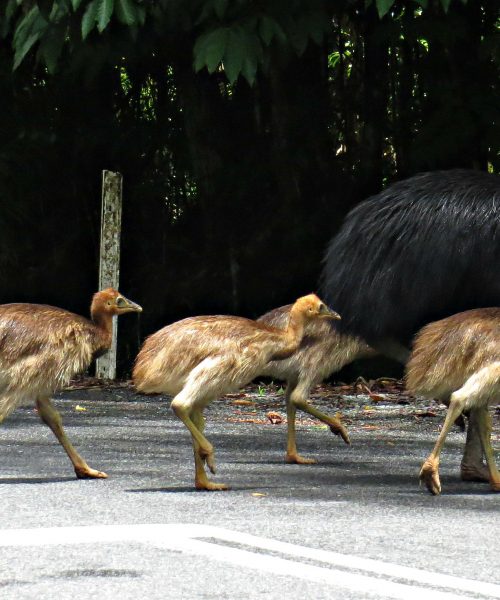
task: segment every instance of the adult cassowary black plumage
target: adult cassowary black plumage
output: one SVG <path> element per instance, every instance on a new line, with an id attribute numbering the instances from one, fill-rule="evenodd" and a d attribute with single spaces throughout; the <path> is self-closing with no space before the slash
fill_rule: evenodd
<path id="1" fill-rule="evenodd" d="M 461 311 L 479 307 L 500 306 L 500 176 L 482 172 L 458 169 L 422 173 L 394 184 L 362 203 L 350 212 L 338 234 L 333 238 L 327 250 L 322 277 L 322 294 L 327 302 L 332 302 L 342 316 L 341 327 L 345 332 L 363 337 L 371 346 L 403 363 L 407 361 L 412 336 L 425 324 Z M 481 447 L 471 418 L 462 468 L 463 479 L 485 479 L 487 474 L 481 462 Z"/>
<path id="2" fill-rule="evenodd" d="M 449 170 L 423 173 L 396 183 L 362 203 L 349 213 L 340 231 L 332 240 L 327 251 L 322 278 L 323 294 L 327 302 L 332 302 L 342 316 L 341 328 L 350 333 L 361 336 L 369 343 L 385 350 L 390 355 L 393 341 L 407 348 L 413 335 L 426 323 L 470 308 L 500 306 L 500 176 L 469 170 Z"/>

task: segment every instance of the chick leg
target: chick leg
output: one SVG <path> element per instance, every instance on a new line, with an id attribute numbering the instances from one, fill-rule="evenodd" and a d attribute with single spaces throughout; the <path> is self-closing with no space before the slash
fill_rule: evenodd
<path id="1" fill-rule="evenodd" d="M 296 417 L 296 408 L 290 397 L 295 385 L 294 383 L 288 382 L 285 394 L 286 401 L 287 421 L 287 446 L 286 457 L 285 459 L 287 463 L 308 464 L 314 464 L 316 459 L 307 459 L 298 454 L 296 443 L 296 425 L 295 421 Z"/>
<path id="2" fill-rule="evenodd" d="M 216 483 L 209 480 L 205 471 L 204 460 L 200 454 L 200 447 L 196 439 L 192 436 L 194 454 L 195 468 L 195 487 L 199 490 L 216 491 L 229 489 L 228 485 L 221 483 Z M 203 433 L 205 425 L 205 419 L 201 411 L 196 410 L 191 413 L 191 420 L 201 433 Z"/>
<path id="3" fill-rule="evenodd" d="M 424 463 L 420 472 L 420 480 L 424 482 L 431 493 L 436 495 L 440 493 L 441 489 L 438 470 L 439 466 L 439 453 L 449 430 L 457 418 L 467 406 L 481 405 L 484 401 L 484 396 L 488 397 L 497 384 L 500 374 L 500 361 L 481 369 L 470 377 L 461 388 L 452 394 L 444 425 L 432 453 Z M 484 419 L 481 415 L 481 409 L 471 409 L 469 425 L 476 423 L 476 427 L 483 449 L 491 448 L 489 440 L 489 428 L 484 423 Z M 487 465 L 490 469 L 490 482 L 491 480 L 491 454 Z"/>
<path id="4" fill-rule="evenodd" d="M 465 481 L 490 481 L 490 472 L 483 462 L 483 448 L 478 421 L 479 415 L 477 411 L 471 410 L 468 419 L 466 443 L 463 457 L 461 463 L 461 479 Z"/>
<path id="5" fill-rule="evenodd" d="M 229 391 L 232 385 L 227 383 L 231 374 L 231 370 L 235 365 L 235 359 L 230 357 L 218 356 L 206 358 L 198 364 L 190 373 L 183 388 L 172 400 L 171 407 L 191 433 L 195 452 L 195 465 L 196 471 L 201 477 L 201 470 L 198 464 L 198 458 L 202 467 L 204 462 L 213 474 L 215 474 L 215 465 L 214 450 L 212 444 L 208 441 L 194 421 L 200 422 L 199 416 L 212 399 Z"/>
<path id="6" fill-rule="evenodd" d="M 421 482 L 424 482 L 428 490 L 434 495 L 439 495 L 441 492 L 441 487 L 439 475 L 439 456 L 447 435 L 454 423 L 456 419 L 462 412 L 464 407 L 465 399 L 456 392 L 451 397 L 450 402 L 444 423 L 433 450 L 422 466 L 419 476 Z"/>
<path id="7" fill-rule="evenodd" d="M 296 446 L 295 419 L 297 408 L 313 416 L 328 425 L 333 433 L 340 435 L 347 444 L 351 444 L 348 433 L 338 417 L 328 415 L 321 412 L 309 404 L 307 399 L 310 391 L 310 384 L 302 382 L 297 385 L 293 383 L 288 384 L 286 392 L 287 420 L 288 431 L 287 434 L 287 450 L 286 461 L 290 463 L 307 464 L 312 464 L 317 461 L 313 459 L 307 459 L 298 454 Z"/>
<path id="8" fill-rule="evenodd" d="M 39 415 L 42 420 L 53 432 L 58 440 L 65 450 L 73 465 L 77 478 L 107 478 L 107 474 L 103 472 L 90 468 L 83 458 L 77 452 L 67 437 L 62 426 L 62 419 L 59 413 L 53 406 L 48 397 L 37 399 L 36 403 Z"/>
<path id="9" fill-rule="evenodd" d="M 296 404 L 292 399 L 297 383 L 289 381 L 287 385 L 285 396 L 286 398 L 287 424 L 287 441 L 286 462 L 294 464 L 314 464 L 318 461 L 312 458 L 306 458 L 298 453 L 296 443 Z"/>
<path id="10" fill-rule="evenodd" d="M 215 474 L 215 463 L 213 447 L 203 434 L 194 423 L 191 415 L 197 411 L 193 409 L 183 403 L 184 390 L 176 395 L 172 401 L 171 406 L 177 417 L 182 421 L 189 431 L 193 439 L 193 443 L 196 442 L 197 446 L 197 454 L 203 462 L 206 462 L 211 472 Z"/>
<path id="11" fill-rule="evenodd" d="M 500 475 L 495 460 L 494 451 L 491 444 L 491 430 L 492 428 L 491 417 L 486 407 L 471 412 L 477 412 L 477 421 L 479 433 L 487 464 L 489 471 L 489 481 L 492 489 L 496 492 L 500 492 Z"/>

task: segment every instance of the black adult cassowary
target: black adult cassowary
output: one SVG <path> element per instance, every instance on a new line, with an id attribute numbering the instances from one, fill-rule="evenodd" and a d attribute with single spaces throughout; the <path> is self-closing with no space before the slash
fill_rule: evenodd
<path id="1" fill-rule="evenodd" d="M 423 173 L 396 183 L 362 203 L 349 213 L 340 231 L 332 240 L 327 251 L 322 278 L 322 295 L 326 301 L 333 304 L 342 316 L 340 327 L 349 334 L 359 335 L 380 352 L 405 363 L 408 357 L 411 338 L 425 324 L 461 311 L 479 307 L 500 306 L 500 176 L 469 170 L 449 170 Z M 462 478 L 467 479 L 485 479 L 488 475 L 481 461 L 481 449 L 474 419 L 471 414 L 466 449 L 462 463 Z"/>
<path id="2" fill-rule="evenodd" d="M 362 203 L 349 213 L 340 231 L 332 240 L 326 254 L 322 283 L 325 301 L 333 303 L 342 316 L 341 329 L 360 336 L 390 356 L 393 341 L 408 348 L 412 336 L 426 323 L 470 308 L 500 306 L 500 176 L 469 170 L 449 170 L 423 173 L 396 183 Z"/>

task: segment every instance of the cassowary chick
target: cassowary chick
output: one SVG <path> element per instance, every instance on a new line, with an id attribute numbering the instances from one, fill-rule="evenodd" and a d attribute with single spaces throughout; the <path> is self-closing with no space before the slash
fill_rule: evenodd
<path id="1" fill-rule="evenodd" d="M 434 496 L 440 493 L 439 463 L 440 453 L 450 428 L 463 410 L 469 410 L 471 417 L 475 419 L 489 474 L 490 485 L 494 491 L 500 492 L 500 474 L 495 463 L 494 454 L 490 441 L 491 421 L 487 406 L 498 403 L 500 388 L 500 308 L 483 308 L 466 311 L 427 325 L 417 334 L 407 368 L 406 380 L 408 389 L 417 394 L 440 399 L 449 405 L 444 424 L 433 450 L 421 468 L 420 479 Z"/>
<path id="2" fill-rule="evenodd" d="M 50 401 L 51 395 L 68 384 L 72 376 L 85 370 L 96 357 L 102 355 L 110 348 L 112 339 L 112 316 L 133 312 L 141 312 L 142 308 L 113 289 L 109 288 L 94 294 L 91 305 L 91 320 L 53 306 L 22 303 L 0 305 L 0 423 L 18 406 L 35 400 L 40 417 L 51 429 L 70 458 L 78 478 L 106 478 L 106 474 L 89 467 L 69 441 L 63 429 L 61 417 Z"/>
<path id="3" fill-rule="evenodd" d="M 215 474 L 214 448 L 203 434 L 204 426 L 203 410 L 213 400 L 219 396 L 238 390 L 263 372 L 270 361 L 285 359 L 299 348 L 308 321 L 320 318 L 339 318 L 316 295 L 312 294 L 298 299 L 290 309 L 287 328 L 277 328 L 264 323 L 236 316 L 201 316 L 188 318 L 165 327 L 147 338 L 137 357 L 133 373 L 133 379 L 138 390 L 147 393 L 165 393 L 174 395 L 171 405 L 174 411 L 191 433 L 194 452 L 195 470 L 195 488 L 205 490 L 228 490 L 227 485 L 210 481 L 205 473 L 205 462 L 211 472 Z"/>
<path id="4" fill-rule="evenodd" d="M 287 437 L 286 461 L 290 463 L 307 464 L 314 464 L 316 460 L 303 457 L 297 452 L 295 422 L 297 408 L 308 413 L 328 425 L 333 433 L 341 436 L 346 443 L 350 443 L 348 432 L 337 417 L 324 414 L 309 404 L 308 399 L 312 387 L 354 360 L 377 354 L 360 338 L 339 333 L 332 321 L 314 319 L 306 323 L 303 338 L 297 351 L 288 358 L 269 362 L 261 374 L 286 381 Z M 258 321 L 276 327 L 285 328 L 288 321 L 292 305 L 286 305 L 273 310 L 260 317 Z"/>

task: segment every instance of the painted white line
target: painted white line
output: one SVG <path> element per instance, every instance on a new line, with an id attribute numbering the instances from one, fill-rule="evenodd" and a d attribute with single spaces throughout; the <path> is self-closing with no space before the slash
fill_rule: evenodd
<path id="1" fill-rule="evenodd" d="M 448 600 L 470 598 L 466 593 L 500 599 L 500 586 L 494 584 L 447 575 L 361 557 L 316 549 L 211 526 L 192 524 L 149 524 L 145 525 L 120 525 L 4 530 L 0 530 L 0 546 L 40 546 L 70 544 L 97 544 L 123 542 L 137 542 L 196 555 L 202 555 L 214 560 L 271 573 L 292 576 L 312 581 L 326 583 L 356 592 L 404 600 L 420 600 L 424 594 L 427 600 Z M 314 560 L 324 566 L 306 564 L 292 558 Z M 224 542 L 244 546 L 244 548 L 224 545 Z M 263 552 L 277 552 L 282 556 L 272 556 Z M 387 578 L 400 580 L 394 582 Z"/>

